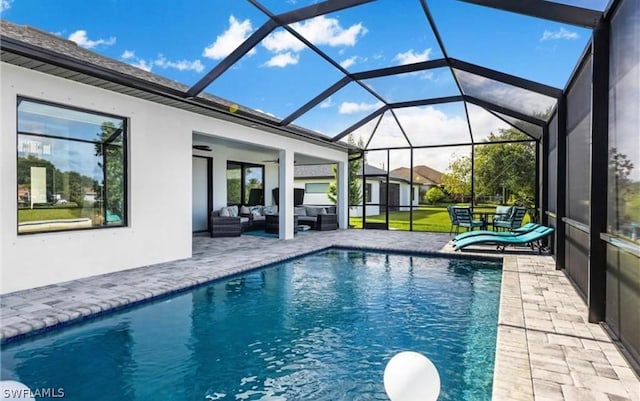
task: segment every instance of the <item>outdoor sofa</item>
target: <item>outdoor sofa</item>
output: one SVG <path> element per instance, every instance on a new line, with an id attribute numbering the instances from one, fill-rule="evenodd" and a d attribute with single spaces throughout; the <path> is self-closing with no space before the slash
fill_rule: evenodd
<path id="1" fill-rule="evenodd" d="M 310 229 L 319 231 L 338 230 L 338 221 L 334 206 L 327 207 L 307 206 L 298 206 L 294 208 L 294 215 L 296 216 L 298 225 L 305 225 L 310 227 Z"/>

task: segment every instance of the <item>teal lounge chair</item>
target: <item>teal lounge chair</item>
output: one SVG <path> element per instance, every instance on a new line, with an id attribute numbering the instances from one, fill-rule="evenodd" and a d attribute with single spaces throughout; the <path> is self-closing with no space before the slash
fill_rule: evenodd
<path id="1" fill-rule="evenodd" d="M 474 236 L 483 235 L 492 235 L 505 237 L 524 234 L 532 231 L 541 226 L 536 223 L 528 223 L 523 226 L 515 229 L 511 231 L 504 231 L 498 232 L 490 230 L 482 230 L 465 232 L 455 236 L 452 241 L 457 241 Z"/>
<path id="2" fill-rule="evenodd" d="M 528 233 L 526 233 L 519 235 L 508 236 L 482 235 L 474 236 L 457 241 L 453 244 L 456 250 L 460 250 L 470 245 L 496 243 L 498 247 L 502 252 L 509 245 L 521 245 L 523 246 L 530 245 L 538 248 L 541 253 L 542 247 L 540 244 L 540 240 L 545 238 L 553 233 L 555 229 L 545 226 L 541 226 Z"/>

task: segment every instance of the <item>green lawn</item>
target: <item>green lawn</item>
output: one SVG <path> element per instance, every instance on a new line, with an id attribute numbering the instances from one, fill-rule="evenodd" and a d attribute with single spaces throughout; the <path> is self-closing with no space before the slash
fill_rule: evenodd
<path id="1" fill-rule="evenodd" d="M 71 207 L 64 208 L 60 207 L 55 208 L 46 208 L 24 209 L 18 209 L 18 222 L 43 221 L 69 219 L 75 219 L 85 217 L 91 218 L 93 209 L 89 208 Z"/>
<path id="2" fill-rule="evenodd" d="M 444 232 L 449 233 L 451 226 L 449 215 L 445 205 L 441 206 L 421 206 L 413 211 L 413 231 Z M 409 211 L 398 211 L 389 213 L 389 228 L 397 230 L 409 230 L 410 226 L 409 221 L 410 215 Z M 356 228 L 362 228 L 362 218 L 356 217 L 350 217 L 350 224 Z M 378 215 L 376 216 L 367 216 L 367 222 L 385 222 L 385 215 Z M 495 211 L 495 206 L 482 206 L 480 207 L 475 207 L 473 211 L 484 212 L 491 212 Z M 524 219 L 523 225 L 530 220 L 528 213 Z"/>

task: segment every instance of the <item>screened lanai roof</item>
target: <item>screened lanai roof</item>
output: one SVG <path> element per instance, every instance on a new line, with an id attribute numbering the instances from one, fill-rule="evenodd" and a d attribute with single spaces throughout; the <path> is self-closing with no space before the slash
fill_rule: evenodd
<path id="1" fill-rule="evenodd" d="M 248 0 L 228 2 L 216 1 L 208 5 L 187 1 L 174 18 L 193 18 L 193 26 L 208 21 L 207 38 L 198 38 L 192 33 L 174 32 L 172 38 L 190 46 L 194 43 L 208 43 L 201 52 L 208 62 L 177 84 L 168 83 L 174 97 L 214 107 L 227 114 L 255 120 L 273 127 L 314 136 L 328 142 L 345 141 L 350 134 L 368 149 L 419 147 L 478 143 L 484 141 L 493 128 L 514 127 L 534 139 L 538 139 L 591 35 L 590 31 L 601 19 L 607 0 L 518 1 L 510 0 L 332 0 L 321 2 L 306 0 Z M 122 53 L 119 61 L 145 67 L 135 56 Z M 163 55 L 154 65 L 170 65 Z"/>

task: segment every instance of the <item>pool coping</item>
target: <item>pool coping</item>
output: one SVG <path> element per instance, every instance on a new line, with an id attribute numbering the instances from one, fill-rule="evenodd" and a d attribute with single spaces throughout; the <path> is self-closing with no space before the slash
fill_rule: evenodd
<path id="1" fill-rule="evenodd" d="M 448 242 L 449 236 L 435 233 L 374 232 L 370 230 L 340 230 L 335 232 L 306 234 L 287 241 L 269 238 L 241 238 L 252 246 L 240 249 L 238 255 L 247 259 L 222 266 L 212 255 L 218 249 L 237 248 L 237 239 L 194 238 L 194 256 L 188 259 L 116 272 L 25 291 L 0 295 L 1 309 L 14 311 L 10 316 L 1 313 L 1 343 L 6 344 L 152 300 L 173 295 L 213 281 L 331 248 L 359 249 L 380 252 L 398 252 L 420 255 L 491 260 L 502 260 L 503 266 L 492 400 L 581 400 L 585 398 L 606 401 L 640 401 L 640 382 L 621 352 L 621 346 L 613 342 L 602 326 L 586 322 L 586 306 L 562 271 L 556 271 L 552 257 L 529 252 L 501 254 L 489 249 L 476 249 L 469 252 L 455 253 Z M 71 299 L 62 305 L 46 305 L 46 299 L 60 297 L 62 292 Z M 83 293 L 81 289 L 88 285 L 94 290 Z M 175 277 L 178 269 L 186 274 Z M 121 280 L 116 287 L 107 287 Z"/>

